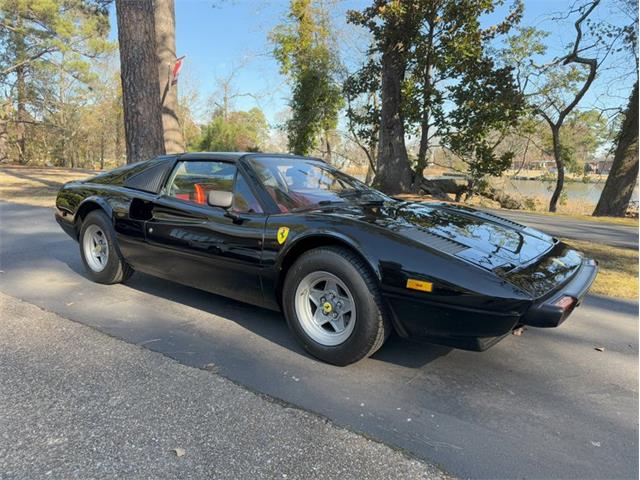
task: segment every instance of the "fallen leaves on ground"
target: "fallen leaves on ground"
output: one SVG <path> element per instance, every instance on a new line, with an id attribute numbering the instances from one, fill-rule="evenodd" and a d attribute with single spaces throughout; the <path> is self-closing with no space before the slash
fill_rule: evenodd
<path id="1" fill-rule="evenodd" d="M 512 331 L 512 334 L 516 336 L 522 336 L 525 330 L 525 327 L 518 327 Z"/>
<path id="2" fill-rule="evenodd" d="M 181 457 L 185 455 L 186 453 L 186 452 L 183 448 L 177 447 L 178 448 L 174 448 L 173 451 L 177 457 Z"/>

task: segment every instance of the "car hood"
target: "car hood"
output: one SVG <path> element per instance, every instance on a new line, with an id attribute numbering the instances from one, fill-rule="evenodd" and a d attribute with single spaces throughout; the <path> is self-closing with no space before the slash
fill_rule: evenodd
<path id="1" fill-rule="evenodd" d="M 377 206 L 346 208 L 344 214 L 349 210 L 361 220 L 385 229 L 439 251 L 450 254 L 487 269 L 493 270 L 500 269 L 507 271 L 527 264 L 550 250 L 557 243 L 555 239 L 539 231 L 482 211 L 448 204 L 432 204 L 399 202 Z M 340 209 L 335 209 L 334 214 L 341 214 Z"/>

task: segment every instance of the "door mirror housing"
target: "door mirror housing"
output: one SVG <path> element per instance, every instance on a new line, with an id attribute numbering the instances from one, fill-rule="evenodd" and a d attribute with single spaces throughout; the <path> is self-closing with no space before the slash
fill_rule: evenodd
<path id="1" fill-rule="evenodd" d="M 211 206 L 226 209 L 230 208 L 232 204 L 233 198 L 233 193 L 231 192 L 217 190 L 213 190 L 208 192 L 207 197 L 208 204 Z"/>

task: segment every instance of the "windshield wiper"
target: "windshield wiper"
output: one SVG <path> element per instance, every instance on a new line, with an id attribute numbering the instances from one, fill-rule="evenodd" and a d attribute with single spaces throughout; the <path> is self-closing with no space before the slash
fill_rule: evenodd
<path id="1" fill-rule="evenodd" d="M 343 198 L 347 198 L 358 197 L 363 195 L 370 194 L 371 192 L 361 189 L 352 189 L 354 190 L 345 191 L 338 193 L 339 196 Z"/>

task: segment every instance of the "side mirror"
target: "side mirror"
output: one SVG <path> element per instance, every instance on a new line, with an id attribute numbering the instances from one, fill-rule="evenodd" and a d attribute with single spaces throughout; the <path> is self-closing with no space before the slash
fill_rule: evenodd
<path id="1" fill-rule="evenodd" d="M 209 205 L 215 207 L 219 207 L 225 209 L 227 209 L 232 206 L 233 196 L 232 192 L 222 191 L 217 190 L 213 190 L 208 192 L 207 199 Z"/>

